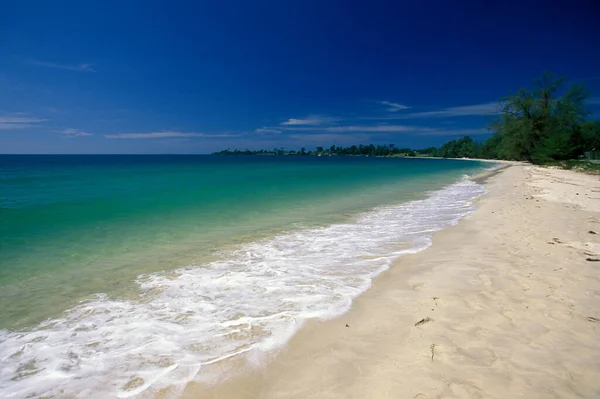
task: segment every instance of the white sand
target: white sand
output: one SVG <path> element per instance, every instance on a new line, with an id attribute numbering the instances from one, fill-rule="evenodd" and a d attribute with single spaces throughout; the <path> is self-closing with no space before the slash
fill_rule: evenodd
<path id="1" fill-rule="evenodd" d="M 358 299 L 350 312 L 337 320 L 309 323 L 269 365 L 215 386 L 191 385 L 183 397 L 190 398 L 502 398 L 600 398 L 600 263 L 585 259 L 600 259 L 600 177 L 565 171 L 514 165 L 489 179 L 486 185 L 489 194 L 480 200 L 478 210 L 464 219 L 459 225 L 436 234 L 432 247 L 420 253 L 402 258 L 390 271 L 378 276 L 370 290 Z M 418 321 L 427 317 L 432 320 L 415 327 Z"/>

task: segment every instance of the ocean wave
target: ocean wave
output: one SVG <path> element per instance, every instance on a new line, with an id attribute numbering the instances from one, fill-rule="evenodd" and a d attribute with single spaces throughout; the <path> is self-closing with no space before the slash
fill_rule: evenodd
<path id="1" fill-rule="evenodd" d="M 46 321 L 29 331 L 0 331 L 0 398 L 65 397 L 69 398 L 152 397 L 152 393 L 167 387 L 181 387 L 202 373 L 202 367 L 236 356 L 265 352 L 284 344 L 310 318 L 328 319 L 341 315 L 349 309 L 353 299 L 368 289 L 374 277 L 390 267 L 394 259 L 404 254 L 417 252 L 430 246 L 433 232 L 455 224 L 473 209 L 473 200 L 485 193 L 483 186 L 466 179 L 433 193 L 425 199 L 398 205 L 380 207 L 359 215 L 349 222 L 314 228 L 306 228 L 284 233 L 272 238 L 242 245 L 209 264 L 189 266 L 172 272 L 141 275 L 137 282 L 142 293 L 138 299 L 113 298 L 102 294 L 65 312 L 63 317 Z"/>

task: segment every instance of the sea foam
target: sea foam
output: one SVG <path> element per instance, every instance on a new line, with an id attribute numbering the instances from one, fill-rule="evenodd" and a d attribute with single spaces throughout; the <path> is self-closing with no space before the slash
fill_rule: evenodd
<path id="1" fill-rule="evenodd" d="M 300 229 L 244 245 L 222 255 L 220 260 L 207 264 L 189 266 L 172 272 L 143 275 L 137 279 L 142 294 L 137 300 L 112 298 L 102 294 L 65 312 L 61 318 L 46 321 L 28 331 L 0 331 L 0 398 L 17 398 L 64 397 L 69 398 L 152 397 L 153 392 L 168 387 L 180 387 L 202 375 L 202 367 L 238 356 L 254 356 L 284 344 L 308 318 L 330 319 L 349 310 L 353 299 L 369 288 L 374 277 L 389 267 L 401 255 L 422 250 L 430 245 L 433 232 L 455 224 L 473 209 L 473 200 L 485 193 L 484 187 L 466 179 L 430 194 L 427 198 L 398 205 L 380 207 L 359 215 L 348 222 L 321 227 Z"/>

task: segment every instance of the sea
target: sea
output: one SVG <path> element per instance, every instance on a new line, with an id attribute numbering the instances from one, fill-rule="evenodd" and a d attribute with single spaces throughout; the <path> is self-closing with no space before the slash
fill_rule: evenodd
<path id="1" fill-rule="evenodd" d="M 0 398 L 131 398 L 176 397 L 188 382 L 204 378 L 207 367 L 236 358 L 254 368 L 264 354 L 278 350 L 309 319 L 331 320 L 349 310 L 354 299 L 368 289 L 376 276 L 391 267 L 399 257 L 420 251 L 431 245 L 433 232 L 454 225 L 474 208 L 474 200 L 485 193 L 484 187 L 468 178 L 490 167 L 487 163 L 459 160 L 362 157 L 167 155 L 0 155 Z"/>

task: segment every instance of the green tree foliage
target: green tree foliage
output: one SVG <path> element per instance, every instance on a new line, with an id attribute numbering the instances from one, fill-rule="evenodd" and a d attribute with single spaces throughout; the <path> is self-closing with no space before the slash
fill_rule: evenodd
<path id="1" fill-rule="evenodd" d="M 583 153 L 585 145 L 582 130 L 582 123 L 588 114 L 585 101 L 588 95 L 582 85 L 572 85 L 567 91 L 563 87 L 565 83 L 565 78 L 555 78 L 551 73 L 545 73 L 535 84 L 533 90 L 520 89 L 517 93 L 502 100 L 500 116 L 491 126 L 498 136 L 492 136 L 498 146 L 496 156 L 509 159 L 522 160 L 538 163 L 575 158 Z M 487 149 L 492 154 L 491 142 Z"/>
<path id="2" fill-rule="evenodd" d="M 457 140 L 453 140 L 449 141 L 440 147 L 436 155 L 446 158 L 475 158 L 479 157 L 480 149 L 480 145 L 474 141 L 470 136 L 465 136 Z"/>
<path id="3" fill-rule="evenodd" d="M 479 150 L 479 157 L 486 159 L 501 159 L 505 157 L 501 153 L 501 148 L 503 136 L 499 133 L 495 133 L 482 144 Z"/>
<path id="4" fill-rule="evenodd" d="M 585 121 L 581 127 L 581 132 L 584 151 L 600 151 L 600 121 Z"/>

